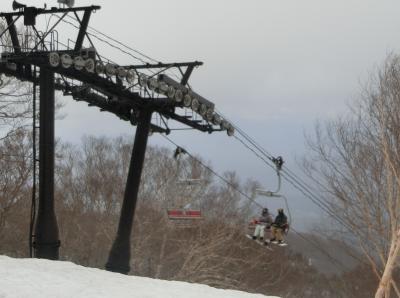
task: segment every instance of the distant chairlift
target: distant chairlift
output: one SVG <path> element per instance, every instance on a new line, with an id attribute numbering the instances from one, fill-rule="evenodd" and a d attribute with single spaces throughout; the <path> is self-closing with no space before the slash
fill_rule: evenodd
<path id="1" fill-rule="evenodd" d="M 200 208 L 194 208 L 191 203 L 187 203 L 186 205 L 175 208 L 171 208 L 167 209 L 167 214 L 169 219 L 173 221 L 180 222 L 189 223 L 189 222 L 203 219 L 202 212 Z M 193 194 L 194 187 L 201 187 L 202 183 L 203 183 L 203 179 L 189 178 L 179 179 L 176 183 L 178 187 L 184 187 L 189 188 Z M 180 155 L 188 153 L 182 148 L 177 146 L 173 157 L 177 160 L 177 171 L 179 171 Z"/>
<path id="2" fill-rule="evenodd" d="M 179 209 L 171 209 L 167 210 L 168 218 L 171 220 L 198 220 L 203 219 L 201 210 L 199 209 L 191 209 L 189 205 Z"/>

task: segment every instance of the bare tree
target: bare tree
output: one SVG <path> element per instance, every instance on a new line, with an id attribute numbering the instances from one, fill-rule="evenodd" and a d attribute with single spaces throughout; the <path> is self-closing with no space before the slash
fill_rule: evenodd
<path id="1" fill-rule="evenodd" d="M 32 93 L 32 88 L 28 86 L 29 85 L 11 78 L 4 77 L 0 79 L 0 140 L 7 137 L 20 128 L 24 127 L 28 124 L 27 120 L 31 119 L 31 115 L 32 109 L 31 105 Z"/>
<path id="2" fill-rule="evenodd" d="M 315 140 L 310 142 L 310 147 L 315 154 L 305 164 L 309 174 L 318 182 L 330 207 L 330 212 L 335 214 L 359 241 L 359 244 L 380 282 L 375 297 L 389 297 L 392 290 L 400 297 L 399 283 L 394 280 L 392 275 L 395 268 L 399 266 L 400 242 L 400 90 L 400 58 L 396 55 L 390 55 L 383 66 L 371 80 L 360 97 L 351 108 L 352 116 L 327 123 L 326 127 L 317 126 Z"/>
<path id="3" fill-rule="evenodd" d="M 27 120 L 32 118 L 32 87 L 27 82 L 23 82 L 13 78 L 2 75 L 0 77 L 0 139 L 5 138 L 10 135 L 15 131 L 24 126 L 27 125 Z M 5 47 L 3 55 L 6 57 L 6 52 L 12 50 L 12 46 L 10 35 L 7 33 L 2 35 L 1 40 L 1 44 Z M 32 42 L 32 35 L 28 31 L 22 32 L 21 28 L 18 35 L 21 46 Z M 0 22 L 0 33 L 8 26 L 4 22 Z"/>
<path id="4" fill-rule="evenodd" d="M 250 196 L 257 184 L 253 180 L 243 184 L 234 172 L 226 173 L 224 177 L 229 184 L 210 177 L 207 169 L 200 169 L 188 159 L 183 162 L 186 168 L 183 172 L 193 176 L 200 175 L 208 181 L 203 187 L 200 198 L 205 208 L 205 219 L 188 226 L 177 226 L 166 217 L 165 200 L 179 201 L 180 194 L 190 194 L 175 188 L 175 163 L 170 150 L 150 147 L 146 159 L 146 164 L 136 212 L 132 242 L 132 274 L 151 277 L 204 283 L 214 286 L 289 297 L 345 297 L 338 288 L 342 285 L 340 280 L 330 284 L 299 255 L 293 255 L 285 250 L 276 249 L 272 252 L 244 237 L 244 223 L 248 209 L 232 186 Z M 81 145 L 74 145 L 58 143 L 56 147 L 56 207 L 62 244 L 60 253 L 62 260 L 70 260 L 82 265 L 103 268 L 115 234 L 132 146 L 128 138 L 85 137 Z M 6 153 L 16 155 L 29 155 L 31 143 L 28 134 L 20 134 L 0 142 L 1 163 L 3 170 L 0 181 L 3 192 L 0 198 L 0 210 L 4 203 L 11 203 L 3 216 L 4 228 L 0 232 L 0 252 L 16 256 L 26 256 L 29 221 L 30 201 L 29 157 L 15 164 L 5 157 Z"/>
<path id="5" fill-rule="evenodd" d="M 32 118 L 33 91 L 33 87 L 31 83 L 19 80 L 15 78 L 6 76 L 2 74 L 0 76 L 0 139 L 6 138 L 15 131 L 23 127 L 25 128 L 33 126 L 30 122 Z M 23 50 L 33 46 L 36 38 L 32 28 L 22 27 L 17 29 L 19 42 Z M 13 51 L 11 38 L 7 30 L 6 33 L 1 36 L 1 42 L 3 51 L 4 59 L 7 59 L 7 52 Z M 59 97 L 56 97 L 56 110 L 58 119 L 64 116 L 59 113 L 63 103 Z M 3 22 L 0 22 L 0 32 L 3 32 L 7 28 L 7 24 Z M 15 67 L 15 64 L 11 63 L 10 62 L 9 67 Z"/>
<path id="6" fill-rule="evenodd" d="M 24 131 L 22 128 L 10 134 L 8 138 L 0 141 L 0 237 L 4 243 L 2 249 L 4 252 L 5 246 L 12 247 L 19 247 L 13 251 L 17 255 L 26 255 L 24 253 L 28 238 L 29 216 L 29 192 L 31 185 L 30 175 L 31 171 L 30 166 L 30 152 L 31 140 L 28 132 Z"/>

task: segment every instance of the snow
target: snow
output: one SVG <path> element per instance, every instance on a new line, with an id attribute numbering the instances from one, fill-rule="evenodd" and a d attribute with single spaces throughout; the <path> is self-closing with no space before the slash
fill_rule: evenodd
<path id="1" fill-rule="evenodd" d="M 96 298 L 109 297 L 118 298 L 122 297 L 153 298 L 209 298 L 213 297 L 224 298 L 261 298 L 272 297 L 259 294 L 252 294 L 239 291 L 218 289 L 205 285 L 174 281 L 168 281 L 134 276 L 130 276 L 114 273 L 99 269 L 83 267 L 69 262 L 38 259 L 17 259 L 4 256 L 0 256 L 0 298 L 23 298 L 27 297 L 34 298 L 45 297 L 60 298 L 75 297 Z"/>

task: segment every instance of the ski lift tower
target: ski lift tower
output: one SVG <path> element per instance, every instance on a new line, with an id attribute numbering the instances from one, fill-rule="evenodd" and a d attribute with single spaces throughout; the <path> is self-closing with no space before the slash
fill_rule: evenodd
<path id="1" fill-rule="evenodd" d="M 83 101 L 103 111 L 109 112 L 137 127 L 116 238 L 111 249 L 106 266 L 107 270 L 128 274 L 130 270 L 130 246 L 131 232 L 149 132 L 155 132 L 169 134 L 177 123 L 204 132 L 226 131 L 230 136 L 234 134 L 233 126 L 215 112 L 214 104 L 192 90 L 187 83 L 194 68 L 200 66 L 202 62 L 165 63 L 120 65 L 100 55 L 92 41 L 88 28 L 89 21 L 93 12 L 101 8 L 97 6 L 73 7 L 74 0 L 59 0 L 62 6 L 47 8 L 29 6 L 13 1 L 13 12 L 0 13 L 0 18 L 5 21 L 5 30 L 0 33 L 1 47 L 0 73 L 39 86 L 40 93 L 39 98 L 40 113 L 39 130 L 39 191 L 37 216 L 34 235 L 34 257 L 58 260 L 60 243 L 56 214 L 54 210 L 54 102 L 55 90 L 59 90 L 66 96 L 70 96 L 77 101 Z M 71 23 L 71 18 L 77 25 L 77 36 L 61 36 L 62 31 L 57 30 L 61 24 Z M 50 14 L 54 23 L 39 29 L 37 19 Z M 175 79 L 168 75 L 169 70 L 178 70 L 180 75 Z M 24 28 L 20 33 L 16 28 Z"/>

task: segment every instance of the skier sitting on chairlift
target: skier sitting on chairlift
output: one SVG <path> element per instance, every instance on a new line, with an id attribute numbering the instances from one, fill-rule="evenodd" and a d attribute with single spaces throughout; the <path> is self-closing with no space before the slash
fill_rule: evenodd
<path id="1" fill-rule="evenodd" d="M 278 214 L 275 219 L 275 220 L 272 225 L 272 236 L 271 243 L 278 244 L 281 246 L 285 246 L 286 244 L 283 239 L 283 233 L 285 233 L 286 235 L 289 226 L 288 225 L 287 218 L 282 208 L 278 209 Z"/>
<path id="2" fill-rule="evenodd" d="M 266 229 L 270 230 L 271 226 L 273 220 L 267 208 L 263 208 L 261 216 L 260 216 L 256 222 L 256 226 L 255 229 L 253 236 L 253 240 L 257 240 L 258 237 L 260 241 L 261 241 L 265 240 L 264 239 Z M 264 245 L 268 245 L 269 241 L 266 240 Z"/>

